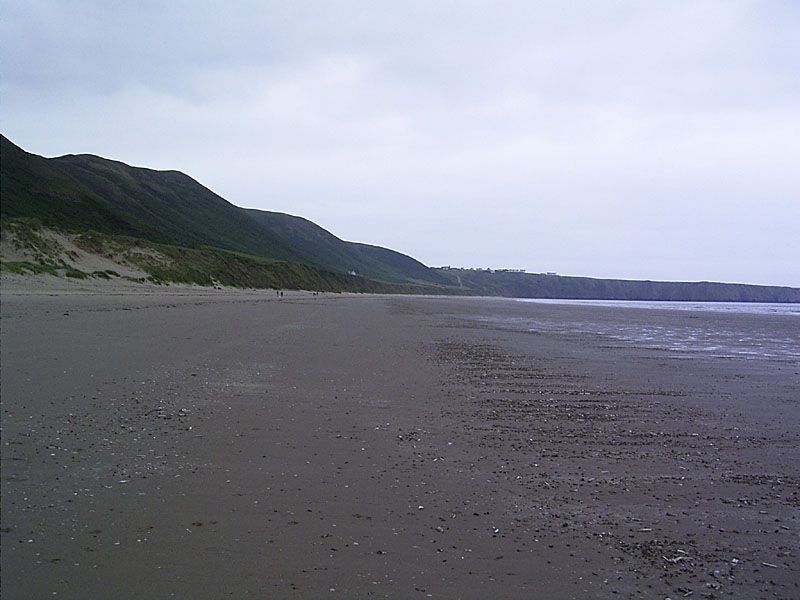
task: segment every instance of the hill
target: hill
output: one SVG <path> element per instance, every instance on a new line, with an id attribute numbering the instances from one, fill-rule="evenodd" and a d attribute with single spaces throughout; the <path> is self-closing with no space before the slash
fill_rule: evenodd
<path id="1" fill-rule="evenodd" d="M 446 268 L 437 270 L 455 286 L 462 286 L 466 293 L 481 295 L 527 298 L 564 299 L 598 299 L 613 300 L 721 302 L 800 302 L 800 288 L 705 282 L 666 282 L 601 279 L 508 271 L 503 270 L 457 269 Z"/>
<path id="2" fill-rule="evenodd" d="M 151 237 L 158 235 L 143 223 L 136 222 L 105 199 L 86 188 L 60 169 L 53 161 L 26 152 L 12 143 L 4 136 L 0 136 L 0 216 L 5 220 L 12 218 L 23 218 L 36 219 L 44 224 L 69 229 L 79 230 L 89 228 L 101 232 Z"/>
<path id="3" fill-rule="evenodd" d="M 290 245 L 302 260 L 334 270 L 349 273 L 353 272 L 367 277 L 390 282 L 415 282 L 429 284 L 448 285 L 448 280 L 437 272 L 411 257 L 389 249 L 357 243 L 344 241 L 312 222 L 304 218 L 280 213 L 246 208 L 248 214 L 274 235 Z"/>
<path id="4" fill-rule="evenodd" d="M 155 171 L 150 169 L 131 167 L 123 163 L 89 155 L 71 155 L 47 159 L 26 152 L 2 137 L 2 170 L 2 218 L 34 218 L 48 226 L 78 231 L 91 231 L 140 237 L 153 241 L 195 247 L 206 245 L 278 259 L 290 260 L 296 257 L 290 247 L 264 230 L 249 218 L 245 212 L 209 190 L 188 176 L 175 171 Z"/>
<path id="5" fill-rule="evenodd" d="M 413 293 L 425 292 L 425 288 L 411 284 L 388 283 L 319 268 L 305 263 L 273 260 L 208 246 L 193 248 L 158 243 L 135 237 L 109 235 L 95 232 L 71 233 L 53 229 L 25 220 L 3 220 L 0 232 L 0 267 L 3 271 L 20 274 L 46 274 L 76 279 L 98 278 L 105 279 L 119 278 L 130 281 L 162 284 L 183 283 L 211 286 L 284 289 L 298 289 L 333 292 Z"/>
<path id="6" fill-rule="evenodd" d="M 0 215 L 4 237 L 21 253 L 22 259 L 4 257 L 3 268 L 10 270 L 86 275 L 70 253 L 79 252 L 96 253 L 94 263 L 101 264 L 105 255 L 117 256 L 123 269 L 136 269 L 142 277 L 157 281 L 185 281 L 206 284 L 217 282 L 243 286 L 306 287 L 310 289 L 503 296 L 514 297 L 639 300 L 800 302 L 800 288 L 712 283 L 629 281 L 468 269 L 432 269 L 413 258 L 390 249 L 345 241 L 301 216 L 237 207 L 183 173 L 140 168 L 92 155 L 69 155 L 49 159 L 26 152 L 0 135 Z M 63 242 L 71 247 L 45 253 L 40 248 L 56 247 Z M 111 267 L 90 272 L 117 271 Z"/>
<path id="7" fill-rule="evenodd" d="M 34 219 L 46 226 L 76 232 L 94 231 L 107 234 L 133 236 L 159 243 L 197 248 L 208 246 L 265 258 L 298 262 L 348 274 L 353 271 L 362 276 L 392 283 L 418 282 L 443 284 L 444 280 L 434 271 L 411 258 L 388 249 L 380 249 L 382 254 L 371 256 L 358 245 L 343 241 L 308 220 L 279 213 L 243 209 L 234 205 L 183 173 L 132 167 L 123 163 L 91 155 L 69 155 L 49 159 L 26 152 L 2 135 L 0 216 L 4 219 Z"/>

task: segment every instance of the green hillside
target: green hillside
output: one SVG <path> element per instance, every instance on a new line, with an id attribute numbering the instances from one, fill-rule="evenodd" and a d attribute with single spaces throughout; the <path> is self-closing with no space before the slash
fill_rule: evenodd
<path id="1" fill-rule="evenodd" d="M 297 258 L 288 246 L 252 221 L 244 212 L 182 173 L 131 167 L 123 163 L 89 155 L 71 155 L 47 159 L 25 152 L 3 137 L 2 142 L 2 218 L 34 218 L 48 226 L 77 231 L 91 231 L 136 236 L 158 242 L 196 247 L 207 245 L 278 259 Z"/>
<path id="2" fill-rule="evenodd" d="M 207 246 L 192 248 L 153 243 L 142 243 L 141 239 L 118 236 L 106 236 L 99 234 L 83 234 L 76 239 L 77 246 L 101 255 L 124 255 L 139 268 L 146 272 L 153 281 L 164 282 L 192 283 L 202 285 L 220 284 L 233 287 L 311 290 L 333 292 L 411 293 L 418 291 L 414 286 L 386 283 L 326 270 L 305 263 L 272 260 Z"/>
<path id="3" fill-rule="evenodd" d="M 289 246 L 259 226 L 243 211 L 186 175 L 176 171 L 160 171 L 131 167 L 122 163 L 88 155 L 70 155 L 53 159 L 53 163 L 77 181 L 138 222 L 144 222 L 169 242 L 192 247 L 207 245 L 272 258 L 289 260 L 298 258 Z"/>
<path id="4" fill-rule="evenodd" d="M 447 285 L 447 280 L 438 273 L 411 257 L 392 250 L 342 240 L 316 224 L 304 218 L 280 213 L 246 208 L 248 214 L 273 234 L 289 244 L 304 261 L 331 269 L 348 273 L 353 272 L 363 276 L 390 282 L 404 282 L 413 281 L 443 285 Z"/>
<path id="5" fill-rule="evenodd" d="M 384 291 L 543 298 L 722 301 L 800 302 L 800 288 L 711 283 L 628 281 L 467 269 L 431 269 L 413 258 L 390 249 L 344 241 L 308 220 L 285 214 L 237 207 L 181 172 L 139 168 L 91 155 L 70 155 L 48 159 L 26 152 L 0 135 L 0 215 L 5 232 L 15 228 L 18 240 L 33 240 L 39 224 L 56 231 L 79 234 L 84 243 L 98 233 L 108 244 L 125 246 L 125 240 L 142 240 L 158 245 L 166 263 L 137 265 L 154 280 L 206 283 L 216 280 L 230 285 L 362 291 Z M 4 263 L 5 270 L 63 272 L 75 268 L 63 256 L 56 261 Z"/>
<path id="6" fill-rule="evenodd" d="M 411 280 L 425 282 L 430 282 L 434 284 L 448 286 L 453 284 L 436 270 L 426 266 L 419 261 L 411 257 L 387 248 L 359 243 L 352 243 L 361 254 L 367 258 L 377 261 L 402 273 Z"/>
<path id="7" fill-rule="evenodd" d="M 422 282 L 444 284 L 444 280 L 434 271 L 409 257 L 387 249 L 376 249 L 343 241 L 308 220 L 280 213 L 243 209 L 232 204 L 183 173 L 132 167 L 120 162 L 91 155 L 70 155 L 49 159 L 25 152 L 2 136 L 2 219 L 34 219 L 47 226 L 76 232 L 89 231 L 139 237 L 155 242 L 196 248 L 207 246 L 273 259 L 294 261 L 345 273 L 355 272 L 361 276 L 393 283 Z"/>
<path id="8" fill-rule="evenodd" d="M 71 233 L 47 227 L 29 219 L 4 219 L 0 224 L 0 235 L 6 247 L 13 247 L 17 256 L 10 260 L 4 255 L 0 261 L 0 270 L 18 274 L 45 274 L 76 279 L 100 278 L 105 279 L 119 278 L 131 281 L 164 284 L 175 283 L 252 288 L 295 289 L 332 292 L 421 293 L 425 288 L 411 284 L 383 282 L 324 269 L 304 263 L 274 260 L 207 246 L 192 248 L 154 242 L 137 237 L 104 234 L 95 232 Z"/>
<path id="9" fill-rule="evenodd" d="M 525 298 L 631 300 L 745 302 L 800 302 L 800 288 L 705 282 L 665 282 L 601 279 L 529 273 L 499 270 L 492 271 L 476 269 L 438 269 L 439 273 L 450 281 L 452 286 L 463 286 L 462 293 L 469 294 Z"/>
<path id="10" fill-rule="evenodd" d="M 28 153 L 17 147 L 4 136 L 0 136 L 0 213 L 2 219 L 24 218 L 37 220 L 47 225 L 73 230 L 85 230 L 89 228 L 101 232 L 140 236 L 154 239 L 158 237 L 157 233 L 73 179 L 50 160 Z"/>

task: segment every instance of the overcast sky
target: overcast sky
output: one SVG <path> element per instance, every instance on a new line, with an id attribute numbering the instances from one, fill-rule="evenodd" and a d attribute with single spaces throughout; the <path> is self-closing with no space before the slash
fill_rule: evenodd
<path id="1" fill-rule="evenodd" d="M 418 1 L 150 2 L 2 0 L 0 15 L 0 103 L 3 133 L 28 151 L 48 156 L 87 152 L 150 168 L 183 170 L 236 205 L 293 213 L 309 218 L 344 239 L 384 245 L 412 255 L 430 265 L 521 268 L 588 276 L 678 280 L 710 280 L 800 285 L 800 2 L 742 1 Z"/>

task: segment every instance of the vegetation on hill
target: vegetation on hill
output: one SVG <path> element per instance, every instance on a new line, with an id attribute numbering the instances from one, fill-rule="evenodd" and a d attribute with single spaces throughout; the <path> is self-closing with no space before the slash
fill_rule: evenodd
<path id="1" fill-rule="evenodd" d="M 300 259 L 290 246 L 258 225 L 240 208 L 235 206 L 183 173 L 131 167 L 122 163 L 88 155 L 69 155 L 50 160 L 79 183 L 106 200 L 137 222 L 143 222 L 152 230 L 158 232 L 158 238 L 153 240 L 191 247 L 210 246 L 283 260 Z"/>
<path id="2" fill-rule="evenodd" d="M 91 277 L 107 279 L 120 276 L 119 272 L 131 269 L 139 271 L 143 276 L 125 278 L 140 281 L 255 288 L 294 289 L 335 292 L 418 293 L 426 290 L 410 284 L 392 284 L 325 270 L 298 262 L 278 261 L 207 246 L 191 248 L 159 243 L 128 236 L 115 236 L 94 232 L 71 234 L 56 232 L 30 220 L 3 220 L 2 233 L 4 242 L 27 254 L 27 260 L 0 261 L 1 270 L 17 273 L 47 274 L 82 279 Z M 118 269 L 86 270 L 75 250 L 79 250 L 87 256 L 110 261 Z M 69 239 L 68 247 L 58 239 Z"/>
<path id="3" fill-rule="evenodd" d="M 800 302 L 800 289 L 787 287 L 703 282 L 664 282 L 600 279 L 498 270 L 462 269 L 437 269 L 453 285 L 462 285 L 465 293 L 481 295 L 527 298 L 548 298 L 632 300 L 749 302 Z"/>
<path id="4" fill-rule="evenodd" d="M 101 257 L 115 257 L 152 281 L 172 281 L 210 285 L 215 282 L 233 286 L 285 288 L 304 288 L 309 290 L 452 294 L 551 298 L 657 300 L 800 302 L 800 290 L 794 288 L 708 283 L 626 281 L 465 269 L 431 269 L 413 258 L 390 249 L 345 241 L 306 219 L 285 214 L 237 207 L 183 173 L 139 168 L 91 155 L 70 155 L 48 159 L 26 152 L 0 135 L 0 219 L 4 231 L 13 231 L 15 241 L 30 250 L 30 259 L 2 263 L 5 270 L 72 276 L 114 277 L 112 269 L 84 271 L 78 268 L 69 250 L 45 251 L 55 238 L 41 233 L 40 226 L 72 235 L 69 243 Z"/>
<path id="5" fill-rule="evenodd" d="M 121 253 L 128 257 L 131 262 L 149 274 L 152 280 L 158 282 L 174 282 L 207 285 L 219 284 L 232 287 L 294 289 L 335 292 L 409 293 L 416 291 L 412 286 L 388 284 L 350 275 L 328 271 L 303 263 L 273 260 L 208 246 L 192 248 L 152 243 L 142 246 L 142 241 L 135 238 L 101 236 L 94 234 L 84 234 L 77 239 L 76 243 L 83 248 L 102 254 Z"/>
<path id="6" fill-rule="evenodd" d="M 0 216 L 3 220 L 24 218 L 33 219 L 50 226 L 73 230 L 85 230 L 90 228 L 100 232 L 152 237 L 157 234 L 116 208 L 108 201 L 74 180 L 50 160 L 26 152 L 14 145 L 4 136 L 0 136 Z"/>
<path id="7" fill-rule="evenodd" d="M 134 236 L 161 243 L 196 248 L 209 246 L 276 260 L 294 261 L 348 274 L 354 272 L 361 276 L 394 283 L 422 282 L 444 283 L 434 271 L 407 256 L 382 248 L 386 262 L 361 250 L 358 245 L 343 241 L 310 221 L 281 213 L 242 209 L 232 204 L 183 173 L 132 167 L 120 162 L 91 155 L 70 155 L 48 159 L 25 152 L 2 136 L 2 218 L 34 218 L 46 226 L 74 231 L 96 231 L 109 234 Z"/>
<path id="8" fill-rule="evenodd" d="M 359 243 L 350 243 L 363 256 L 393 269 L 404 274 L 408 278 L 413 281 L 430 283 L 447 286 L 451 285 L 450 281 L 436 270 L 426 266 L 422 263 L 411 257 L 387 248 Z"/>
<path id="9" fill-rule="evenodd" d="M 273 234 L 289 244 L 304 261 L 331 269 L 347 273 L 353 272 L 366 277 L 397 283 L 414 282 L 422 284 L 447 285 L 447 280 L 434 270 L 428 267 L 411 257 L 389 249 L 351 242 L 343 241 L 318 225 L 304 218 L 280 213 L 246 208 L 248 214 Z"/>

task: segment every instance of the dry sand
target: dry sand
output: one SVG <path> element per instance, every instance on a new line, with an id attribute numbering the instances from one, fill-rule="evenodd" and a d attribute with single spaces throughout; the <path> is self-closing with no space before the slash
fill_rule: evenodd
<path id="1" fill-rule="evenodd" d="M 0 236 L 0 257 L 8 262 L 25 261 L 36 263 L 45 258 L 52 263 L 60 262 L 87 273 L 110 270 L 120 276 L 138 279 L 148 277 L 147 273 L 143 271 L 120 253 L 103 255 L 87 251 L 76 244 L 76 235 L 42 228 L 36 234 L 47 248 L 32 248 L 30 243 L 20 242 L 12 231 L 4 230 Z M 40 277 L 37 283 L 38 288 L 64 287 L 55 277 L 44 278 Z M 156 259 L 169 260 L 151 249 L 145 248 L 132 248 L 128 251 L 147 254 Z M 30 282 L 20 283 L 25 289 L 30 289 Z M 7 275 L 3 273 L 3 278 L 8 279 Z"/>
<path id="2" fill-rule="evenodd" d="M 798 362 L 675 354 L 567 331 L 529 332 L 480 317 L 489 314 L 512 318 L 534 314 L 575 322 L 613 309 L 518 304 L 493 300 L 292 294 L 279 301 L 273 292 L 118 286 L 5 278 L 2 289 L 2 595 L 5 600 L 37 598 L 684 598 L 799 598 L 800 412 Z M 796 323 L 766 316 L 753 326 L 781 329 Z M 657 319 L 686 319 L 686 314 L 664 313 Z"/>

